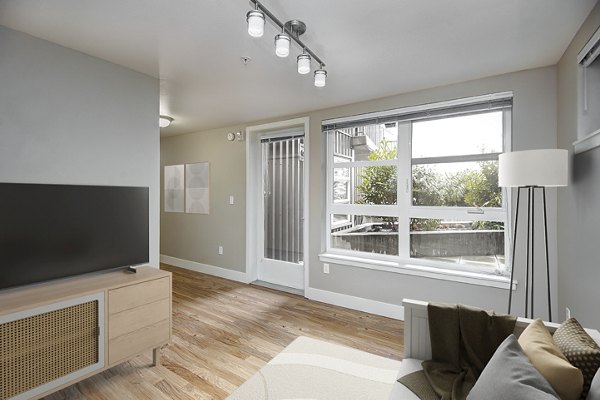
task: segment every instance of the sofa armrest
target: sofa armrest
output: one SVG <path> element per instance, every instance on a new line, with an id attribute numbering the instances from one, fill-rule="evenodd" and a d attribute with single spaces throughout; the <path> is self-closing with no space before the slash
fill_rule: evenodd
<path id="1" fill-rule="evenodd" d="M 402 384 L 398 382 L 395 382 L 392 388 L 390 395 L 389 400 L 418 400 L 419 398 L 412 391 Z M 422 360 L 409 358 L 405 358 L 402 362 L 400 368 L 398 372 L 398 378 L 416 371 L 422 370 L 422 365 L 421 367 Z"/>

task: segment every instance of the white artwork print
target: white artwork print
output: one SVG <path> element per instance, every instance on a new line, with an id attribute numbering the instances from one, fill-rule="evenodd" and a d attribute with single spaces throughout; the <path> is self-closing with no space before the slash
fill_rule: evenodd
<path id="1" fill-rule="evenodd" d="M 172 165 L 164 167 L 164 212 L 184 212 L 184 165 Z"/>
<path id="2" fill-rule="evenodd" d="M 206 161 L 202 163 L 188 164 L 185 165 L 186 182 L 185 180 L 185 196 L 186 212 L 189 213 L 209 214 L 209 165 Z"/>

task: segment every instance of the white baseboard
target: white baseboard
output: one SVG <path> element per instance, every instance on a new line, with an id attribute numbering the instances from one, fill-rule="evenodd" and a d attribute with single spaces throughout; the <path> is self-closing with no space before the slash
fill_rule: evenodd
<path id="1" fill-rule="evenodd" d="M 198 272 L 216 276 L 235 281 L 245 283 L 250 283 L 250 281 L 245 273 L 211 265 L 204 264 L 192 261 L 177 258 L 160 254 L 160 262 Z"/>
<path id="2" fill-rule="evenodd" d="M 404 320 L 404 310 L 403 306 L 353 296 L 309 287 L 305 291 L 305 297 L 309 299 L 356 310 L 383 316 L 400 320 Z"/>
<path id="3" fill-rule="evenodd" d="M 305 290 L 304 294 L 306 298 L 312 300 L 356 310 L 370 313 L 400 320 L 404 320 L 404 308 L 400 305 L 392 304 L 324 290 L 309 287 Z M 220 277 L 243 283 L 248 283 L 252 282 L 245 273 L 224 268 L 182 259 L 160 254 L 160 261 L 164 263 L 198 272 Z"/>

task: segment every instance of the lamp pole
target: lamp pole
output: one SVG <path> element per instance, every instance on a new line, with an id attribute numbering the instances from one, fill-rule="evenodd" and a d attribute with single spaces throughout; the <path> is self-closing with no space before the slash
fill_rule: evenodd
<path id="1" fill-rule="evenodd" d="M 548 315 L 549 321 L 552 321 L 551 300 L 551 292 L 547 226 L 547 220 L 546 191 L 544 186 L 530 185 L 517 187 L 517 203 L 515 215 L 514 231 L 512 247 L 511 274 L 508 305 L 508 313 L 510 314 L 512 306 L 512 288 L 514 281 L 514 273 L 516 261 L 516 245 L 518 236 L 519 214 L 521 199 L 521 189 L 526 190 L 527 194 L 527 229 L 526 252 L 526 274 L 525 297 L 525 318 L 534 318 L 535 273 L 535 193 L 536 189 L 540 189 L 542 193 L 545 254 L 548 308 Z"/>

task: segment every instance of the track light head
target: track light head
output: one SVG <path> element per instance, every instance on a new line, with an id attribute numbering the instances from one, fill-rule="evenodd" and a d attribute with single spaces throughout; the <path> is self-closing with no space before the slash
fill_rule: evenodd
<path id="1" fill-rule="evenodd" d="M 322 67 L 314 71 L 314 85 L 317 87 L 325 87 L 326 85 L 327 71 L 321 66 Z"/>
<path id="2" fill-rule="evenodd" d="M 264 32 L 264 26 L 265 20 L 264 13 L 257 9 L 248 12 L 246 16 L 247 21 L 248 25 L 248 32 L 250 36 L 258 38 L 263 36 Z"/>
<path id="3" fill-rule="evenodd" d="M 303 52 L 302 54 L 298 55 L 297 60 L 297 69 L 299 74 L 308 74 L 310 71 L 310 65 L 311 59 L 310 55 L 307 54 Z"/>
<path id="4" fill-rule="evenodd" d="M 275 51 L 277 56 L 283 58 L 288 56 L 290 51 L 290 44 L 291 40 L 290 36 L 284 33 L 280 33 L 275 36 Z"/>

